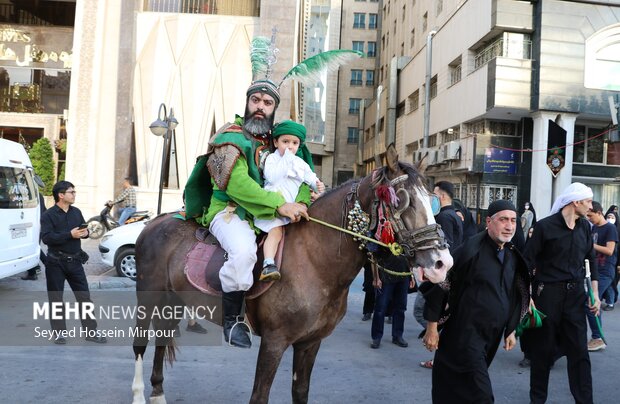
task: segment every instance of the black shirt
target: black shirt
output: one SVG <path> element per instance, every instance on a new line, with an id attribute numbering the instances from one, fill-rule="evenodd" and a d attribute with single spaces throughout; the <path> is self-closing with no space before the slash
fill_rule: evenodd
<path id="1" fill-rule="evenodd" d="M 448 205 L 441 208 L 440 212 L 434 217 L 437 224 L 441 225 L 443 231 L 446 239 L 449 245 L 449 249 L 451 252 L 463 242 L 463 222 L 457 215 L 455 209 L 452 205 Z"/>
<path id="2" fill-rule="evenodd" d="M 590 260 L 591 280 L 598 280 L 598 271 L 591 234 L 591 229 L 587 220 L 583 218 L 578 218 L 573 230 L 568 227 L 561 213 L 561 211 L 537 222 L 532 238 L 527 242 L 524 254 L 530 270 L 535 268 L 535 280 L 549 283 L 575 281 L 583 280 L 585 276 L 584 263 L 585 259 Z"/>
<path id="3" fill-rule="evenodd" d="M 58 251 L 70 254 L 74 254 L 81 251 L 81 240 L 72 238 L 71 234 L 71 230 L 77 227 L 81 224 L 85 222 L 81 211 L 71 205 L 66 213 L 57 205 L 55 205 L 45 211 L 41 218 L 41 236 L 42 240 L 49 248 L 49 252 L 53 253 Z"/>

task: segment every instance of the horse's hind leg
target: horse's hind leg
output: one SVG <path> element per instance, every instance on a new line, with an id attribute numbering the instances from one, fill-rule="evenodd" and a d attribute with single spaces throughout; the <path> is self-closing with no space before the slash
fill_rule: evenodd
<path id="1" fill-rule="evenodd" d="M 293 374 L 292 395 L 292 399 L 293 403 L 300 403 L 304 404 L 308 402 L 308 398 L 311 375 L 317 354 L 320 347 L 321 341 L 319 338 L 318 340 L 294 344 Z"/>
<path id="2" fill-rule="evenodd" d="M 283 354 L 289 345 L 286 342 L 275 340 L 264 335 L 262 338 L 258 356 L 253 389 L 250 403 L 267 403 L 269 399 L 269 394 L 275 375 Z"/>
<path id="3" fill-rule="evenodd" d="M 153 367 L 151 376 L 150 380 L 152 387 L 152 392 L 150 396 L 151 403 L 166 403 L 163 388 L 163 382 L 164 378 L 163 373 L 163 363 L 165 354 L 166 346 L 161 346 L 158 344 L 155 349 L 155 353 L 153 361 Z"/>

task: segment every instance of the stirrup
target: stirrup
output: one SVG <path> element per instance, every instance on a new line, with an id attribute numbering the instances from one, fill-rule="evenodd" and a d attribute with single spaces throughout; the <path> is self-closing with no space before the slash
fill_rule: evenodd
<path id="1" fill-rule="evenodd" d="M 235 327 L 241 324 L 246 326 L 247 329 L 249 333 L 250 339 L 250 344 L 254 343 L 253 342 L 253 332 L 251 327 L 249 323 L 246 322 L 243 316 L 239 315 L 237 316 L 236 317 L 236 322 L 232 326 L 230 329 L 229 333 L 229 337 L 227 342 L 230 347 L 231 347 L 235 346 L 231 344 L 231 336 L 233 331 Z"/>
<path id="2" fill-rule="evenodd" d="M 281 272 L 280 274 L 279 269 L 275 264 L 271 264 L 266 266 L 262 269 L 259 279 L 259 281 L 268 282 L 273 281 L 277 281 L 281 279 Z"/>

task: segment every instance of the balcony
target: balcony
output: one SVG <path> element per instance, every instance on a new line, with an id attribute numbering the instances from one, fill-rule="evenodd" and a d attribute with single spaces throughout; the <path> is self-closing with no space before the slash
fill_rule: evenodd
<path id="1" fill-rule="evenodd" d="M 144 0 L 144 10 L 152 12 L 199 14 L 231 15 L 238 16 L 251 16 L 256 17 L 260 16 L 260 0 L 161 0 Z"/>

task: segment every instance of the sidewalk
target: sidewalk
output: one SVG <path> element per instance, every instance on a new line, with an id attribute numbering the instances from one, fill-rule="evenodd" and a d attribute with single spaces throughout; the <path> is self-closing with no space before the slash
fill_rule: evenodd
<path id="1" fill-rule="evenodd" d="M 101 262 L 101 255 L 98 249 L 99 240 L 86 239 L 82 241 L 82 249 L 87 252 L 89 256 L 89 260 L 84 266 L 90 290 L 113 289 L 135 288 L 135 281 L 117 276 L 116 268 L 107 266 Z M 0 279 L 0 290 L 14 290 L 37 291 L 42 291 L 46 290 L 45 266 L 41 265 L 41 272 L 38 276 L 38 280 L 34 281 L 27 281 L 20 279 L 25 273 L 20 273 L 11 277 Z M 46 251 L 46 247 L 42 244 L 44 251 Z"/>

